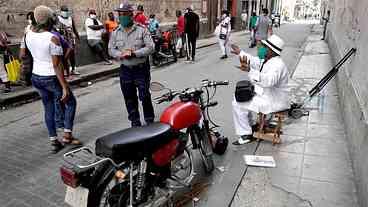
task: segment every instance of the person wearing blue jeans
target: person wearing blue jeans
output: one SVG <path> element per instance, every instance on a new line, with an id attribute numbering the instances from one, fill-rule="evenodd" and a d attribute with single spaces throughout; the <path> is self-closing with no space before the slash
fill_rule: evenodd
<path id="1" fill-rule="evenodd" d="M 60 101 L 60 99 L 56 100 L 55 103 L 55 116 L 56 128 L 61 130 L 64 131 L 63 142 L 69 144 L 70 142 L 73 144 L 79 144 L 79 142 L 75 139 L 74 139 L 70 141 L 69 140 L 72 136 L 73 127 L 74 125 L 74 121 L 76 110 L 77 102 L 75 97 L 71 90 L 70 95 L 68 100 L 65 102 Z"/>
<path id="2" fill-rule="evenodd" d="M 33 74 L 31 80 L 34 87 L 38 90 L 42 100 L 45 110 L 45 119 L 47 128 L 49 132 L 49 137 L 57 137 L 56 128 L 63 128 L 65 133 L 63 139 L 63 143 L 72 143 L 76 144 L 77 140 L 74 139 L 69 141 L 70 137 L 72 137 L 72 134 L 77 103 L 75 97 L 71 91 L 69 91 L 69 97 L 65 102 L 61 102 L 62 93 L 62 89 L 58 80 L 55 76 L 40 76 Z"/>
<path id="3" fill-rule="evenodd" d="M 63 51 L 59 38 L 50 32 L 56 22 L 54 11 L 48 7 L 44 6 L 37 6 L 34 11 L 34 15 L 37 25 L 25 35 L 24 41 L 33 59 L 33 68 L 31 80 L 32 84 L 39 92 L 44 107 L 45 115 L 45 121 L 51 145 L 51 152 L 56 153 L 65 146 L 62 144 L 79 144 L 81 143 L 72 136 L 72 131 L 76 108 L 76 100 L 70 89 L 70 88 L 64 77 L 63 69 L 61 66 Z M 64 125 L 65 129 L 62 142 L 58 140 L 56 128 L 56 123 L 55 116 L 56 112 L 59 114 L 64 114 Z M 59 109 L 65 106 L 65 110 Z"/>

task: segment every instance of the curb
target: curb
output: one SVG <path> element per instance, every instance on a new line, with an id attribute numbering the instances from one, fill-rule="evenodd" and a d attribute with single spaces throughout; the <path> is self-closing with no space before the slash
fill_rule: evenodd
<path id="1" fill-rule="evenodd" d="M 40 99 L 38 92 L 33 88 L 28 88 L 21 92 L 16 95 L 3 98 L 0 97 L 0 107 L 5 107 L 13 105 L 19 105 L 31 102 Z M 97 72 L 84 75 L 82 75 L 79 77 L 69 82 L 70 86 L 77 86 L 84 82 L 101 79 L 109 78 L 117 75 L 119 70 L 119 66 L 116 66 L 116 67 Z M 199 49 L 209 47 L 214 45 L 218 43 L 216 42 L 210 42 L 212 43 L 205 44 L 197 47 L 197 49 Z"/>
<path id="2" fill-rule="evenodd" d="M 26 89 L 22 92 L 16 95 L 5 98 L 0 98 L 0 106 L 3 107 L 8 106 L 14 104 L 21 104 L 31 102 L 34 100 L 36 100 L 40 99 L 38 92 L 33 88 L 29 88 L 27 89 Z M 89 74 L 85 75 L 81 75 L 81 77 L 75 79 L 68 82 L 70 86 L 76 86 L 84 82 L 100 79 L 100 78 L 104 77 L 108 78 L 118 74 L 119 67 L 113 67 L 115 68 L 108 69 L 94 73 Z"/>

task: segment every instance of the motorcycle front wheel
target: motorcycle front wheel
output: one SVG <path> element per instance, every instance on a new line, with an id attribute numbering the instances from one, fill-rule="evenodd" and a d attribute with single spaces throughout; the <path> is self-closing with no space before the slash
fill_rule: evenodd
<path id="1" fill-rule="evenodd" d="M 200 153 L 204 166 L 206 174 L 207 173 L 211 173 L 214 169 L 214 163 L 212 155 L 213 154 L 212 147 L 210 140 L 209 134 L 205 128 L 202 128 L 200 131 L 199 143 Z"/>

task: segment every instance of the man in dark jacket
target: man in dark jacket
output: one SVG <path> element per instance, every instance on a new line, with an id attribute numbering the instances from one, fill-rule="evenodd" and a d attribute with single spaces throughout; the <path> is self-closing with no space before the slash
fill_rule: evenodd
<path id="1" fill-rule="evenodd" d="M 187 12 L 184 16 L 185 22 L 185 26 L 184 31 L 187 37 L 187 51 L 188 49 L 187 56 L 187 60 L 190 60 L 190 55 L 191 55 L 192 60 L 194 63 L 195 59 L 196 41 L 199 35 L 199 17 L 196 13 L 195 14 L 191 8 L 187 8 Z M 191 54 L 189 54 L 189 50 L 191 53 Z"/>

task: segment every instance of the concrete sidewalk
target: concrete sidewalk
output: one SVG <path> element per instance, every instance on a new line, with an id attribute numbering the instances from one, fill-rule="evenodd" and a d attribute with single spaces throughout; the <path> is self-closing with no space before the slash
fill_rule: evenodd
<path id="1" fill-rule="evenodd" d="M 276 168 L 267 168 L 247 167 L 247 170 L 232 204 L 233 207 L 279 207 L 283 206 L 296 207 L 309 207 L 313 206 L 324 207 L 358 207 L 354 175 L 348 150 L 348 145 L 340 110 L 339 99 L 335 80 L 331 80 L 321 94 L 310 102 L 309 106 L 317 109 L 311 111 L 309 117 L 304 117 L 298 120 L 289 119 L 285 121 L 281 144 L 274 146 L 268 142 L 260 142 L 255 155 L 272 155 L 276 162 Z M 327 44 L 321 40 L 321 29 L 319 25 L 315 25 L 312 33 L 307 40 L 303 55 L 292 77 L 290 86 L 294 101 L 301 101 L 306 97 L 308 92 L 332 67 L 331 59 Z"/>
<path id="2" fill-rule="evenodd" d="M 76 87 L 83 86 L 98 79 L 105 79 L 118 74 L 119 69 L 120 65 L 115 60 L 113 65 L 105 65 L 102 63 L 92 64 L 79 67 L 76 69 L 82 74 L 78 76 L 73 76 L 73 79 L 69 80 L 68 81 L 71 86 Z M 7 94 L 0 92 L 0 107 L 4 107 L 15 104 L 20 104 L 29 102 L 39 98 L 39 96 L 37 92 L 34 88 L 30 87 L 14 86 L 16 87 L 12 87 L 13 91 Z M 199 49 L 211 46 L 217 44 L 218 41 L 216 37 L 212 35 L 205 39 L 201 39 L 197 41 L 197 49 Z M 244 31 L 239 32 L 234 32 L 234 35 L 238 35 L 244 33 Z M 154 69 L 156 67 L 151 67 Z"/>

